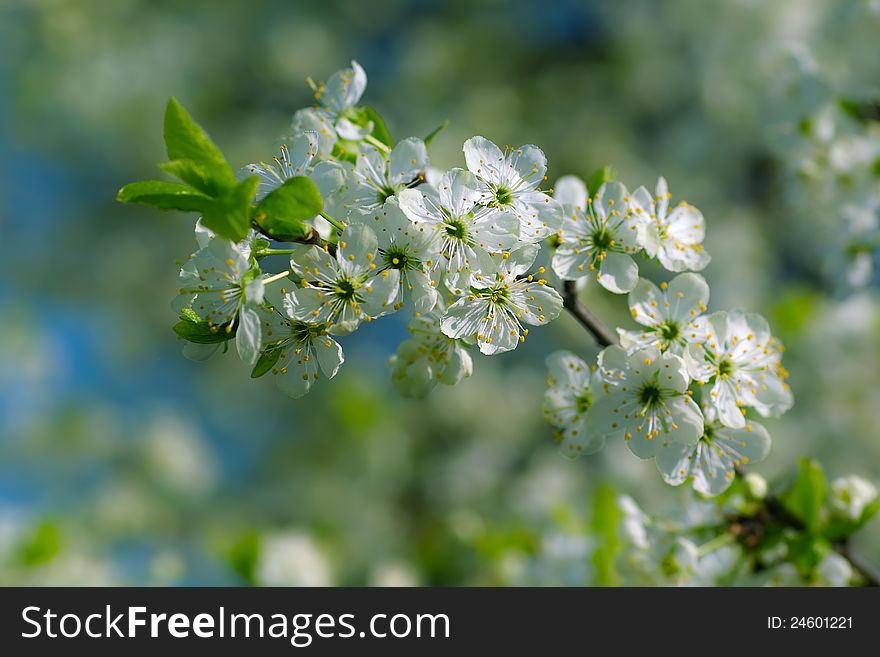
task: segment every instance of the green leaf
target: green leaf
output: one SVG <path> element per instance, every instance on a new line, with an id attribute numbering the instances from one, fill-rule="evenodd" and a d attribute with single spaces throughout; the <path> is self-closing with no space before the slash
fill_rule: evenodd
<path id="1" fill-rule="evenodd" d="M 372 136 L 389 148 L 393 148 L 393 141 L 389 131 L 384 121 L 378 113 L 371 106 L 364 106 L 360 108 L 367 122 L 372 121 L 374 125 Z"/>
<path id="2" fill-rule="evenodd" d="M 255 532 L 250 531 L 239 536 L 227 551 L 227 557 L 232 568 L 244 581 L 251 585 L 256 584 L 256 567 L 260 553 L 261 543 L 259 535 Z"/>
<path id="3" fill-rule="evenodd" d="M 614 179 L 615 172 L 608 164 L 596 170 L 590 177 L 587 182 L 588 195 L 592 196 L 595 195 L 603 184 Z"/>
<path id="4" fill-rule="evenodd" d="M 216 326 L 212 328 L 207 321 L 194 321 L 186 317 L 181 317 L 180 321 L 174 325 L 173 330 L 178 336 L 187 341 L 199 344 L 218 344 L 229 340 L 235 337 L 235 330 L 228 331 L 226 326 Z"/>
<path id="5" fill-rule="evenodd" d="M 793 515 L 803 522 L 806 529 L 813 534 L 817 534 L 821 528 L 822 520 L 822 509 L 826 496 L 826 481 L 820 465 L 813 459 L 801 459 L 799 474 L 793 486 L 782 498 L 782 503 Z"/>
<path id="6" fill-rule="evenodd" d="M 217 180 L 213 179 L 204 167 L 191 160 L 171 160 L 173 161 L 158 164 L 161 169 L 178 178 L 208 196 L 215 197 L 222 194 L 229 187 L 224 187 L 218 184 Z"/>
<path id="7" fill-rule="evenodd" d="M 49 522 L 43 522 L 35 528 L 33 533 L 25 538 L 24 542 L 19 545 L 17 559 L 23 566 L 35 566 L 51 561 L 62 549 L 62 540 L 60 532 L 56 526 Z"/>
<path id="8" fill-rule="evenodd" d="M 615 565 L 616 558 L 621 548 L 618 530 L 622 517 L 622 513 L 618 504 L 616 492 L 609 485 L 605 484 L 596 489 L 593 504 L 593 512 L 591 527 L 597 543 L 592 559 L 596 575 L 596 583 L 601 586 L 613 586 L 619 584 L 619 577 Z"/>
<path id="9" fill-rule="evenodd" d="M 258 176 L 250 176 L 218 198 L 207 208 L 203 211 L 202 224 L 221 237 L 237 242 L 243 240 L 247 236 L 250 224 L 251 204 L 255 196 L 259 181 Z"/>
<path id="10" fill-rule="evenodd" d="M 424 143 L 427 149 L 436 136 L 450 125 L 450 121 L 446 118 L 441 124 L 427 135 L 423 140 Z"/>
<path id="11" fill-rule="evenodd" d="M 281 354 L 282 349 L 276 348 L 262 352 L 251 373 L 251 378 L 258 378 L 269 372 L 279 359 Z"/>
<path id="12" fill-rule="evenodd" d="M 194 122 L 188 112 L 172 97 L 167 104 L 164 122 L 164 137 L 169 160 L 189 160 L 202 167 L 208 176 L 216 181 L 220 188 L 229 188 L 234 186 L 236 182 L 234 174 L 221 152 L 202 128 Z"/>
<path id="13" fill-rule="evenodd" d="M 137 203 L 151 205 L 162 210 L 173 210 L 202 212 L 212 204 L 211 198 L 185 185 L 166 181 L 150 180 L 127 184 L 118 191 L 117 200 L 126 203 Z"/>
<path id="14" fill-rule="evenodd" d="M 287 179 L 281 186 L 270 193 L 257 205 L 254 220 L 262 232 L 277 240 L 284 241 L 293 241 L 302 237 L 309 230 L 303 221 L 317 216 L 323 209 L 323 200 L 320 192 L 313 181 L 303 175 Z"/>

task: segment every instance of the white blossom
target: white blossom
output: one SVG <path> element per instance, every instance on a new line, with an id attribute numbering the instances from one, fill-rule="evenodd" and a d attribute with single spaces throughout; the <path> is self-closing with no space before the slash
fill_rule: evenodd
<path id="1" fill-rule="evenodd" d="M 528 331 L 522 324 L 543 325 L 557 318 L 562 308 L 562 300 L 558 293 L 542 279 L 535 280 L 533 275 L 520 278 L 532 265 L 538 252 L 537 244 L 525 244 L 510 252 L 502 261 L 497 274 L 487 275 L 478 274 L 474 276 L 468 293 L 449 307 L 441 323 L 442 330 L 447 336 L 455 338 L 469 338 L 475 336 L 481 352 L 489 355 L 515 349 L 519 342 L 524 341 Z M 543 268 L 538 268 L 538 274 L 543 273 Z"/>
<path id="2" fill-rule="evenodd" d="M 740 311 L 721 311 L 698 319 L 697 338 L 688 347 L 686 358 L 690 375 L 699 382 L 712 385 L 706 400 L 717 409 L 719 420 L 727 426 L 737 428 L 745 427 L 745 407 L 751 407 L 764 417 L 776 417 L 790 408 L 794 399 L 785 380 L 788 374 L 781 364 L 783 345 L 771 335 L 767 321 L 759 315 Z"/>
<path id="3" fill-rule="evenodd" d="M 296 112 L 291 125 L 294 135 L 313 130 L 318 135 L 318 153 L 322 159 L 329 158 L 338 139 L 358 141 L 372 133 L 373 125 L 369 124 L 364 127 L 354 124 L 347 115 L 349 111 L 356 106 L 366 88 L 367 80 L 365 72 L 357 62 L 351 61 L 351 67 L 338 71 L 331 76 L 326 83 L 319 86 L 315 95 L 317 107 L 303 109 Z"/>
<path id="4" fill-rule="evenodd" d="M 665 179 L 661 177 L 658 181 L 654 198 L 644 187 L 640 187 L 633 193 L 632 206 L 642 221 L 640 229 L 640 240 L 646 252 L 652 257 L 656 257 L 666 269 L 671 271 L 700 270 L 706 267 L 711 258 L 705 251 L 702 243 L 705 236 L 705 222 L 700 210 L 682 201 L 670 211 L 669 207 L 671 197 Z"/>
<path id="5" fill-rule="evenodd" d="M 422 181 L 428 162 L 427 150 L 421 139 L 409 138 L 397 143 L 388 156 L 372 146 L 364 145 L 357 157 L 353 171 L 349 177 L 350 182 L 345 193 L 345 208 L 368 212 L 381 207 L 387 199 L 393 197 L 403 189 Z"/>
<path id="6" fill-rule="evenodd" d="M 412 337 L 399 345 L 396 353 L 390 360 L 392 371 L 392 381 L 396 389 L 404 396 L 418 398 L 424 397 L 439 383 L 454 385 L 472 374 L 473 365 L 471 357 L 468 352 L 469 346 L 466 340 L 450 338 L 440 330 L 440 315 L 435 312 L 414 317 L 407 329 Z"/>
<path id="7" fill-rule="evenodd" d="M 501 151 L 494 143 L 481 136 L 475 136 L 464 143 L 463 150 L 468 169 L 479 179 L 480 203 L 489 208 L 509 212 L 518 219 L 520 226 L 519 238 L 524 241 L 535 242 L 542 240 L 557 229 L 560 219 L 558 206 L 549 195 L 538 189 L 545 178 L 546 168 L 546 158 L 542 150 L 533 145 L 526 145 Z"/>
<path id="8" fill-rule="evenodd" d="M 329 379 L 335 376 L 344 361 L 342 346 L 328 333 L 330 325 L 309 323 L 285 316 L 285 300 L 292 286 L 290 281 L 285 280 L 267 286 L 266 298 L 273 305 L 262 313 L 263 352 L 267 354 L 277 354 L 277 359 L 270 370 L 278 388 L 291 397 L 298 398 L 307 394 L 322 372 Z"/>
<path id="9" fill-rule="evenodd" d="M 324 248 L 316 246 L 302 246 L 291 256 L 291 268 L 301 282 L 286 295 L 284 302 L 285 312 L 289 317 L 315 326 L 330 325 L 330 333 L 345 334 L 354 331 L 361 321 L 368 321 L 393 311 L 399 294 L 400 272 L 396 269 L 377 270 L 378 239 L 367 225 L 352 225 L 344 231 L 338 244 L 335 257 Z"/>
<path id="10" fill-rule="evenodd" d="M 650 348 L 628 355 L 620 346 L 610 346 L 599 355 L 599 369 L 608 386 L 606 394 L 593 403 L 587 411 L 584 442 L 598 445 L 606 440 L 623 438 L 631 451 L 640 458 L 652 458 L 666 445 L 674 443 L 693 446 L 703 433 L 703 416 L 696 404 L 687 393 L 688 378 L 684 362 L 679 356 Z"/>
<path id="11" fill-rule="evenodd" d="M 591 369 L 582 359 L 567 351 L 558 351 L 549 355 L 545 361 L 549 371 L 547 380 L 548 388 L 544 393 L 543 411 L 545 418 L 557 430 L 561 451 L 564 455 L 573 456 L 592 453 L 603 447 L 604 439 L 592 443 L 587 441 L 586 421 L 588 408 L 604 393 L 604 382 L 597 368 Z"/>
<path id="12" fill-rule="evenodd" d="M 737 467 L 761 462 L 770 451 L 770 436 L 762 425 L 749 421 L 741 428 L 727 427 L 717 420 L 717 414 L 710 407 L 705 414 L 704 430 L 698 442 L 692 445 L 685 445 L 670 443 L 657 452 L 655 462 L 666 483 L 676 486 L 692 479 L 694 490 L 707 495 L 718 495 L 728 488 L 734 479 Z"/>
<path id="13" fill-rule="evenodd" d="M 417 313 L 427 313 L 435 307 L 440 297 L 436 282 L 431 276 L 440 255 L 440 233 L 415 224 L 401 211 L 397 198 L 391 197 L 377 209 L 367 213 L 356 213 L 349 217 L 350 225 L 367 224 L 377 237 L 376 273 L 388 270 L 397 270 L 400 288 L 396 304 L 398 309 L 410 302 Z"/>
<path id="14" fill-rule="evenodd" d="M 876 487 L 870 482 L 856 475 L 837 478 L 832 482 L 830 499 L 832 512 L 857 523 L 861 519 L 865 509 L 876 502 L 878 495 Z"/>
<path id="15" fill-rule="evenodd" d="M 182 268 L 180 274 L 181 287 L 175 304 L 178 308 L 189 307 L 213 329 L 236 333 L 235 340 L 239 356 L 246 362 L 253 364 L 258 357 L 260 342 L 260 322 L 257 310 L 263 301 L 264 284 L 258 269 L 252 267 L 249 259 L 250 243 L 237 244 L 217 237 L 197 225 L 197 238 L 203 245 Z"/>
<path id="16" fill-rule="evenodd" d="M 624 185 L 613 181 L 602 185 L 594 198 L 589 198 L 582 183 L 567 177 L 557 182 L 556 194 L 562 205 L 563 218 L 557 247 L 552 262 L 554 272 L 562 279 L 577 280 L 594 273 L 599 283 L 611 292 L 624 293 L 633 289 L 638 281 L 638 268 L 632 256 L 641 249 L 638 240 L 639 220 L 630 207 L 630 198 Z"/>
<path id="17" fill-rule="evenodd" d="M 437 233 L 440 237 L 440 251 L 442 259 L 433 266 L 444 272 L 454 288 L 465 288 L 472 273 L 495 270 L 498 265 L 492 258 L 513 247 L 518 241 L 519 223 L 512 214 L 491 210 L 478 205 L 481 197 L 475 177 L 470 172 L 460 169 L 451 169 L 440 178 L 437 198 L 423 194 L 419 189 L 405 189 L 398 194 L 400 208 L 417 228 Z"/>
<path id="18" fill-rule="evenodd" d="M 696 339 L 699 326 L 695 321 L 706 310 L 709 298 L 709 287 L 701 275 L 690 273 L 684 273 L 677 276 L 668 283 L 664 282 L 659 287 L 645 279 L 640 279 L 635 288 L 630 292 L 628 300 L 633 319 L 646 328 L 641 331 L 634 331 L 618 328 L 621 344 L 630 353 L 649 346 L 654 346 L 664 351 L 668 349 L 682 356 L 689 340 Z"/>

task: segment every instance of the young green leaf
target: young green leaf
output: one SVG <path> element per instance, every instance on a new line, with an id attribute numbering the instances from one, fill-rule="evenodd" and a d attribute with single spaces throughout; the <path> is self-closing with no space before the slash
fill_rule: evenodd
<path id="1" fill-rule="evenodd" d="M 447 118 L 436 128 L 427 135 L 423 140 L 424 143 L 427 149 L 428 148 L 436 136 L 445 129 L 449 126 L 450 122 Z"/>
<path id="2" fill-rule="evenodd" d="M 291 241 L 301 237 L 309 230 L 303 221 L 317 216 L 323 209 L 323 200 L 320 192 L 314 182 L 305 176 L 297 176 L 287 180 L 279 187 L 271 192 L 257 205 L 254 217 L 256 224 L 265 234 L 282 241 Z"/>
<path id="3" fill-rule="evenodd" d="M 371 106 L 362 106 L 361 110 L 367 122 L 372 121 L 374 126 L 372 133 L 373 137 L 385 145 L 389 148 L 393 147 L 393 141 L 389 131 L 384 121 L 378 113 Z"/>
<path id="4" fill-rule="evenodd" d="M 234 174 L 221 152 L 202 128 L 194 122 L 188 112 L 172 97 L 167 104 L 164 122 L 164 135 L 167 153 L 170 160 L 190 160 L 204 169 L 207 175 L 216 182 L 219 188 L 229 188 L 234 186 L 236 182 Z"/>
<path id="5" fill-rule="evenodd" d="M 223 193 L 227 188 L 219 185 L 217 180 L 211 177 L 204 167 L 190 160 L 171 160 L 173 161 L 158 164 L 161 169 L 176 177 L 201 192 L 211 197 L 215 197 Z"/>
<path id="6" fill-rule="evenodd" d="M 596 170 L 590 177 L 587 182 L 588 195 L 592 196 L 595 195 L 603 184 L 614 179 L 615 173 L 610 166 L 606 165 Z"/>
<path id="7" fill-rule="evenodd" d="M 203 225 L 221 237 L 237 242 L 246 238 L 249 231 L 251 206 L 259 183 L 259 178 L 251 175 L 216 200 L 207 208 L 203 211 L 202 220 Z"/>
<path id="8" fill-rule="evenodd" d="M 783 505 L 796 517 L 803 522 L 809 532 L 815 534 L 819 532 L 822 522 L 822 509 L 826 495 L 826 481 L 820 465 L 813 459 L 802 459 L 798 476 L 793 486 L 782 499 Z"/>
<path id="9" fill-rule="evenodd" d="M 227 341 L 235 337 L 235 330 L 227 332 L 226 327 L 217 327 L 211 328 L 207 321 L 194 321 L 186 317 L 183 317 L 174 325 L 173 330 L 178 336 L 187 341 L 199 344 L 215 344 Z"/>
<path id="10" fill-rule="evenodd" d="M 281 354 L 281 349 L 275 348 L 262 352 L 253 369 L 251 374 L 251 378 L 258 378 L 269 372 L 279 359 Z"/>
<path id="11" fill-rule="evenodd" d="M 202 212 L 211 205 L 212 199 L 208 196 L 188 186 L 172 182 L 152 180 L 135 182 L 124 186 L 118 191 L 117 200 L 126 203 L 137 203 L 151 205 L 163 210 L 197 211 Z"/>

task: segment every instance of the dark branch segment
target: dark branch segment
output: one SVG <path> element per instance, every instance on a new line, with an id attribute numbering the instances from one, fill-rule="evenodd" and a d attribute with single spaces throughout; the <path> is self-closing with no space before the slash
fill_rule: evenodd
<path id="1" fill-rule="evenodd" d="M 578 299 L 575 281 L 565 280 L 563 286 L 563 302 L 564 306 L 574 318 L 592 334 L 600 346 L 606 347 L 617 343 L 617 339 L 613 332 L 598 320 L 588 308 Z"/>

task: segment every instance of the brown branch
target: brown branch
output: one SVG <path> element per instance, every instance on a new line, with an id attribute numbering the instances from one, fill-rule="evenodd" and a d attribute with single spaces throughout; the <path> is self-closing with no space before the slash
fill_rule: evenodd
<path id="1" fill-rule="evenodd" d="M 606 347 L 617 343 L 617 339 L 613 332 L 609 329 L 578 299 L 575 281 L 566 280 L 563 284 L 562 298 L 564 306 L 579 323 L 591 333 L 600 346 Z"/>

